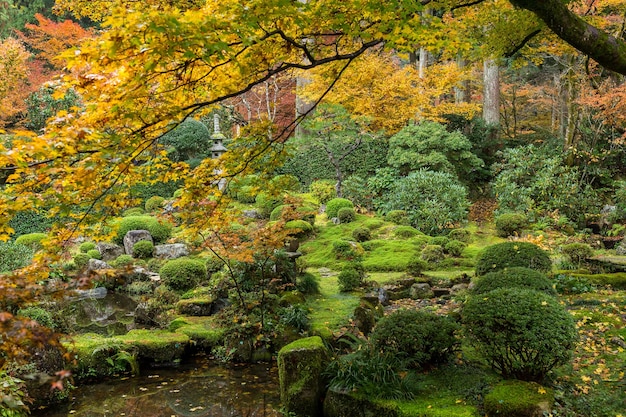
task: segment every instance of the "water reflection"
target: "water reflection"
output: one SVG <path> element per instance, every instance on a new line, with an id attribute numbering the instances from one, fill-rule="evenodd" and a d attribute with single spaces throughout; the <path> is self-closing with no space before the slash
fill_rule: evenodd
<path id="1" fill-rule="evenodd" d="M 87 417 L 108 417 L 113 416 L 136 417 L 236 417 L 281 416 L 280 412 L 277 370 L 275 364 L 261 364 L 230 366 L 217 366 L 204 357 L 195 357 L 192 362 L 175 369 L 157 369 L 144 371 L 142 376 L 81 387 L 74 391 L 72 401 L 61 409 L 33 412 L 33 416 L 50 417 L 74 416 Z"/>

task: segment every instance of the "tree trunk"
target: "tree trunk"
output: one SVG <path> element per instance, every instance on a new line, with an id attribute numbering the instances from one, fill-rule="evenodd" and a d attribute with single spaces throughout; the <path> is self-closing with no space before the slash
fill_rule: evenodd
<path id="1" fill-rule="evenodd" d="M 484 71 L 483 76 L 484 86 L 483 109 L 483 118 L 487 124 L 497 126 L 500 122 L 500 96 L 499 73 L 499 67 L 494 59 L 489 59 L 484 61 Z"/>

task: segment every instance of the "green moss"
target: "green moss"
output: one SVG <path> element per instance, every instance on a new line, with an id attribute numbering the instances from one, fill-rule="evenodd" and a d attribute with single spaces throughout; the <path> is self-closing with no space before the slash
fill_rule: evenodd
<path id="1" fill-rule="evenodd" d="M 617 273 L 595 274 L 569 274 L 572 276 L 585 278 L 594 284 L 604 286 L 610 286 L 614 289 L 622 290 L 626 290 L 626 273 L 622 272 Z"/>
<path id="2" fill-rule="evenodd" d="M 490 416 L 494 416 L 499 415 L 509 417 L 532 417 L 537 415 L 541 415 L 542 410 L 549 411 L 554 401 L 554 394 L 552 390 L 544 387 L 536 383 L 512 380 L 508 380 L 498 384 L 485 396 L 484 405 L 486 413 Z"/>
<path id="3" fill-rule="evenodd" d="M 156 330 L 137 329 L 131 330 L 128 334 L 116 337 L 116 339 L 124 343 L 131 350 L 135 352 L 140 359 L 144 359 L 151 360 L 155 362 L 170 362 L 179 359 L 183 356 L 185 350 L 189 343 L 190 338 L 186 335 L 178 332 L 174 333 L 163 330 Z"/>
<path id="4" fill-rule="evenodd" d="M 222 328 L 216 325 L 216 320 L 212 317 L 185 317 L 183 318 L 179 318 L 170 323 L 169 329 L 187 336 L 199 347 L 205 349 L 209 349 L 221 343 L 225 334 L 225 329 Z"/>

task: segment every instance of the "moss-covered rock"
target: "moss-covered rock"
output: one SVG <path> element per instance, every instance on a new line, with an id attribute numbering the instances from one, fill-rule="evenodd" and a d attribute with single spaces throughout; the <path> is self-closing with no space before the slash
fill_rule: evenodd
<path id="1" fill-rule="evenodd" d="M 317 336 L 300 339 L 285 346 L 278 352 L 279 383 L 280 381 L 281 402 L 287 411 L 303 417 L 313 417 L 322 415 L 322 404 L 321 400 L 325 384 L 323 380 L 322 373 L 328 362 L 329 354 L 321 338 Z"/>
<path id="2" fill-rule="evenodd" d="M 487 416 L 523 417 L 540 417 L 544 415 L 544 412 L 549 412 L 554 401 L 554 394 L 552 390 L 533 382 L 528 382 L 513 380 L 508 380 L 498 384 L 484 397 L 484 408 Z"/>
<path id="3" fill-rule="evenodd" d="M 213 312 L 213 306 L 214 298 L 212 297 L 209 298 L 205 297 L 198 297 L 200 298 L 182 299 L 176 303 L 176 308 L 179 314 L 190 316 L 210 316 Z"/>
<path id="4" fill-rule="evenodd" d="M 170 323 L 169 330 L 186 335 L 194 343 L 197 348 L 201 349 L 208 350 L 220 344 L 223 339 L 226 330 L 216 325 L 214 319 L 207 317 L 180 317 Z"/>
<path id="5" fill-rule="evenodd" d="M 390 402 L 384 402 L 380 401 L 374 402 L 370 401 L 366 398 L 361 397 L 351 393 L 342 392 L 334 390 L 328 390 L 325 397 L 323 406 L 324 416 L 329 417 L 400 417 L 401 413 L 396 405 Z"/>
<path id="6" fill-rule="evenodd" d="M 183 357 L 190 340 L 189 336 L 179 332 L 174 333 L 164 330 L 135 329 L 124 335 L 115 338 L 124 343 L 128 349 L 136 354 L 139 360 L 158 363 L 165 363 L 179 360 Z"/>

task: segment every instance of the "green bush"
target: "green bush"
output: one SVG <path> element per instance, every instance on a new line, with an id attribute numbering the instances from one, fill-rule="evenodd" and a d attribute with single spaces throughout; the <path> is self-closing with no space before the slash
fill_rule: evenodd
<path id="1" fill-rule="evenodd" d="M 159 271 L 162 281 L 162 282 L 175 291 L 186 291 L 196 286 L 200 281 L 205 279 L 207 275 L 207 269 L 205 263 L 201 261 L 184 258 L 177 258 L 179 259 L 169 260 L 163 265 Z"/>
<path id="2" fill-rule="evenodd" d="M 409 221 L 408 216 L 405 210 L 390 210 L 385 216 L 385 220 L 399 225 L 409 226 Z"/>
<path id="3" fill-rule="evenodd" d="M 45 232 L 52 226 L 52 220 L 43 214 L 35 211 L 28 210 L 15 213 L 9 222 L 9 226 L 14 230 L 14 235 L 18 236 L 31 233 L 41 232 Z"/>
<path id="4" fill-rule="evenodd" d="M 288 205 L 280 205 L 276 207 L 271 211 L 269 219 L 271 221 L 277 221 L 281 218 L 282 212 L 282 210 L 286 207 L 288 207 Z"/>
<path id="5" fill-rule="evenodd" d="M 558 274 L 554 279 L 554 287 L 556 291 L 560 294 L 580 294 L 595 291 L 596 288 L 594 284 L 586 278 L 584 277 L 567 275 L 563 274 Z"/>
<path id="6" fill-rule="evenodd" d="M 420 232 L 416 229 L 411 226 L 398 226 L 393 229 L 393 233 L 395 237 L 403 239 L 408 239 L 419 234 Z"/>
<path id="7" fill-rule="evenodd" d="M 96 249 L 92 249 L 86 252 L 88 253 L 86 253 L 89 257 L 89 259 L 95 259 L 100 260 L 102 256 L 101 255 L 100 251 Z"/>
<path id="8" fill-rule="evenodd" d="M 251 204 L 255 203 L 257 195 L 255 187 L 251 186 L 241 186 L 236 193 L 236 200 L 241 203 L 246 204 Z"/>
<path id="9" fill-rule="evenodd" d="M 119 255 L 116 259 L 111 262 L 111 266 L 115 267 L 116 268 L 122 268 L 132 264 L 133 262 L 133 258 L 131 255 L 125 254 L 121 254 L 123 255 Z"/>
<path id="10" fill-rule="evenodd" d="M 280 321 L 281 323 L 294 328 L 299 332 L 304 332 L 309 329 L 310 323 L 307 309 L 304 308 L 298 305 L 292 305 L 283 309 L 279 312 L 280 316 Z"/>
<path id="11" fill-rule="evenodd" d="M 355 241 L 359 242 L 363 242 L 367 241 L 371 239 L 371 233 L 370 229 L 363 227 L 358 227 L 353 230 L 352 235 Z"/>
<path id="12" fill-rule="evenodd" d="M 448 237 L 444 236 L 435 236 L 437 237 L 433 237 L 430 241 L 429 244 L 434 245 L 438 245 L 444 247 L 448 244 L 450 240 Z"/>
<path id="13" fill-rule="evenodd" d="M 551 280 L 547 278 L 544 274 L 538 271 L 523 267 L 512 267 L 488 273 L 481 277 L 476 281 L 472 291 L 473 294 L 484 294 L 499 288 L 515 288 L 530 289 L 542 292 L 555 297 L 556 292 L 552 285 Z"/>
<path id="14" fill-rule="evenodd" d="M 169 223 L 150 216 L 128 216 L 117 221 L 118 228 L 114 241 L 119 244 L 123 243 L 123 239 L 127 232 L 131 230 L 148 230 L 156 244 L 165 242 L 171 235 L 172 229 L 172 225 Z"/>
<path id="15" fill-rule="evenodd" d="M 221 271 L 224 266 L 224 262 L 217 257 L 215 256 L 211 256 L 207 258 L 206 263 L 207 273 L 209 277 L 215 273 Z"/>
<path id="16" fill-rule="evenodd" d="M 412 276 L 420 276 L 424 270 L 428 269 L 428 262 L 422 259 L 417 257 L 412 257 L 407 264 L 407 273 Z"/>
<path id="17" fill-rule="evenodd" d="M 337 216 L 340 221 L 340 223 L 348 223 L 353 222 L 356 218 L 356 213 L 354 209 L 352 208 L 346 207 L 342 207 L 344 208 L 339 209 L 337 213 Z"/>
<path id="18" fill-rule="evenodd" d="M 440 245 L 431 245 L 429 244 L 424 247 L 421 252 L 421 258 L 428 262 L 437 262 L 441 261 L 445 257 L 443 249 Z"/>
<path id="19" fill-rule="evenodd" d="M 454 333 L 459 329 L 459 325 L 447 316 L 439 316 L 429 312 L 402 309 L 394 312 L 382 318 L 373 330 L 370 340 L 375 348 L 386 353 L 390 353 L 408 361 L 411 367 L 420 367 L 430 364 L 442 363 L 449 359 L 459 343 Z"/>
<path id="20" fill-rule="evenodd" d="M 516 235 L 520 235 L 522 230 L 528 226 L 528 222 L 527 218 L 524 214 L 518 213 L 505 213 L 500 215 L 495 218 L 495 223 L 496 229 L 498 236 L 507 238 L 505 237 Z"/>
<path id="21" fill-rule="evenodd" d="M 320 294 L 320 287 L 319 282 L 316 276 L 310 273 L 305 273 L 297 277 L 296 282 L 296 286 L 297 290 L 304 294 Z"/>
<path id="22" fill-rule="evenodd" d="M 309 192 L 322 204 L 324 204 L 330 200 L 336 197 L 335 182 L 330 180 L 318 180 L 311 183 L 309 187 Z"/>
<path id="23" fill-rule="evenodd" d="M 31 233 L 19 236 L 15 239 L 15 244 L 27 246 L 36 251 L 42 248 L 42 244 L 41 241 L 47 237 L 47 234 L 41 233 L 35 232 L 37 233 Z"/>
<path id="24" fill-rule="evenodd" d="M 204 157 L 212 147 L 211 134 L 207 127 L 200 121 L 193 119 L 186 119 L 179 124 L 173 129 L 163 135 L 159 139 L 159 143 L 165 147 L 168 153 L 168 158 L 176 162 L 187 161 Z"/>
<path id="25" fill-rule="evenodd" d="M 452 240 L 457 240 L 466 243 L 470 243 L 472 239 L 472 236 L 470 231 L 465 229 L 452 229 L 448 235 L 448 237 Z"/>
<path id="26" fill-rule="evenodd" d="M 467 245 L 463 242 L 458 240 L 450 240 L 444 247 L 444 252 L 448 253 L 451 256 L 456 257 L 460 257 L 463 251 Z"/>
<path id="27" fill-rule="evenodd" d="M 81 253 L 74 254 L 73 258 L 74 264 L 80 269 L 84 267 L 88 264 L 89 259 L 91 259 L 90 256 L 86 253 Z"/>
<path id="28" fill-rule="evenodd" d="M 298 237 L 305 237 L 309 235 L 313 232 L 313 228 L 310 223 L 304 220 L 293 220 L 285 223 L 284 229 L 287 229 L 296 231 L 295 236 Z"/>
<path id="29" fill-rule="evenodd" d="M 87 253 L 91 250 L 92 250 L 96 249 L 97 245 L 93 242 L 84 242 L 79 245 L 79 251 L 83 253 Z"/>
<path id="30" fill-rule="evenodd" d="M 375 199 L 375 207 L 385 213 L 395 210 L 403 210 L 407 212 L 410 225 L 429 235 L 440 234 L 466 220 L 469 204 L 466 188 L 452 175 L 447 173 L 421 170 L 395 180 L 389 190 Z"/>
<path id="31" fill-rule="evenodd" d="M 346 267 L 339 273 L 338 278 L 339 290 L 342 292 L 348 292 L 353 290 L 359 287 L 362 283 L 362 275 L 355 268 L 351 267 Z"/>
<path id="32" fill-rule="evenodd" d="M 0 272 L 7 272 L 22 268 L 30 264 L 33 255 L 33 251 L 30 247 L 12 242 L 0 242 Z"/>
<path id="33" fill-rule="evenodd" d="M 56 329 L 56 324 L 53 318 L 52 313 L 40 307 L 26 307 L 28 308 L 21 309 L 17 312 L 18 316 L 21 316 L 29 318 L 37 322 L 42 326 L 52 329 Z"/>
<path id="34" fill-rule="evenodd" d="M 277 207 L 283 203 L 283 196 L 272 196 L 265 193 L 261 193 L 256 196 L 255 203 L 260 215 L 265 218 L 269 218 L 272 211 Z"/>
<path id="35" fill-rule="evenodd" d="M 143 208 L 139 207 L 135 207 L 126 210 L 122 213 L 122 217 L 136 216 L 140 216 L 145 214 L 145 212 Z"/>
<path id="36" fill-rule="evenodd" d="M 165 198 L 161 196 L 152 196 L 145 201 L 145 208 L 146 212 L 152 212 L 158 209 L 161 209 L 165 200 Z"/>
<path id="37" fill-rule="evenodd" d="M 270 184 L 272 187 L 284 191 L 299 192 L 301 188 L 300 182 L 296 176 L 289 174 L 283 174 L 275 176 L 271 179 Z"/>
<path id="38" fill-rule="evenodd" d="M 333 241 L 332 250 L 333 253 L 337 259 L 346 260 L 360 260 L 362 253 L 362 248 L 358 247 L 357 245 L 347 241 L 341 240 Z"/>
<path id="39" fill-rule="evenodd" d="M 342 208 L 354 208 L 353 203 L 349 200 L 342 198 L 333 198 L 326 203 L 326 212 L 328 219 L 330 219 L 338 216 L 338 211 Z"/>
<path id="40" fill-rule="evenodd" d="M 593 250 L 588 244 L 580 243 L 571 243 L 561 247 L 561 251 L 568 257 L 570 261 L 576 264 L 579 264 L 593 256 Z"/>
<path id="41" fill-rule="evenodd" d="M 154 251 L 154 247 L 153 243 L 147 240 L 140 240 L 134 244 L 132 250 L 132 254 L 134 258 L 143 259 L 148 259 L 153 257 Z"/>
<path id="42" fill-rule="evenodd" d="M 489 272 L 493 272 L 501 269 L 513 267 L 525 267 L 546 273 L 551 270 L 551 261 L 548 253 L 537 246 L 527 242 L 505 242 L 489 246 L 483 250 L 477 255 L 476 272 L 477 276 L 483 275 Z"/>
<path id="43" fill-rule="evenodd" d="M 499 372 L 506 378 L 513 378 L 529 381 L 542 381 L 550 370 L 569 361 L 577 340 L 577 332 L 574 319 L 555 298 L 537 291 L 517 288 L 500 288 L 480 296 L 470 297 L 463 309 L 462 316 L 464 325 L 469 338 L 493 369 Z"/>

